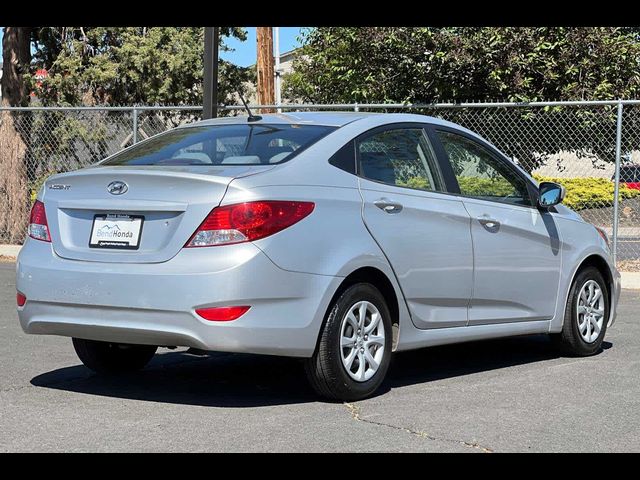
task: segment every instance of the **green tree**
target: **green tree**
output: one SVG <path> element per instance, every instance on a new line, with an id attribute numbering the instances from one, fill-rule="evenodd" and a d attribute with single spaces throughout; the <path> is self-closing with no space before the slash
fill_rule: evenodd
<path id="1" fill-rule="evenodd" d="M 36 49 L 31 71 L 31 87 L 42 104 L 68 105 L 130 105 L 135 104 L 198 105 L 202 103 L 203 58 L 204 48 L 204 29 L 195 27 L 42 27 L 34 29 L 33 39 Z M 251 79 L 251 70 L 221 60 L 219 71 L 220 99 L 228 102 L 236 90 L 244 88 L 243 83 Z M 229 50 L 224 40 L 231 36 L 242 40 L 246 40 L 246 32 L 240 27 L 221 27 L 220 32 L 220 50 Z M 39 80 L 34 76 L 37 68 L 46 68 L 49 77 Z"/>
<path id="2" fill-rule="evenodd" d="M 457 27 L 450 28 L 410 27 L 321 27 L 306 31 L 302 37 L 303 47 L 292 74 L 287 77 L 285 91 L 290 97 L 313 102 L 399 102 L 428 103 L 442 101 L 515 101 L 601 99 L 637 97 L 640 89 L 640 46 L 637 29 L 606 27 Z"/>

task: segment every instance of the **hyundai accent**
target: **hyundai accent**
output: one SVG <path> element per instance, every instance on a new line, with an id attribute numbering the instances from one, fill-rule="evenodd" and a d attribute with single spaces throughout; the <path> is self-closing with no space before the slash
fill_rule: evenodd
<path id="1" fill-rule="evenodd" d="M 615 318 L 621 278 L 612 261 L 606 233 L 561 204 L 565 191 L 559 184 L 534 181 L 530 175 L 484 139 L 459 125 L 422 115 L 308 112 L 207 120 L 179 127 L 131 146 L 90 167 L 50 177 L 40 190 L 31 212 L 28 235 L 17 261 L 17 309 L 25 333 L 69 336 L 82 363 L 98 373 L 111 374 L 144 368 L 159 347 L 188 347 L 209 351 L 244 352 L 302 358 L 312 387 L 323 397 L 350 401 L 372 396 L 384 379 L 393 352 L 444 344 L 526 334 L 548 334 L 567 355 L 595 355 Z"/>

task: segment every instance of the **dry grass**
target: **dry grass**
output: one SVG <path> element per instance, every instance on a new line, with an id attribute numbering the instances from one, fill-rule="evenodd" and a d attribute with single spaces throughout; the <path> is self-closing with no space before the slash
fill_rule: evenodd
<path id="1" fill-rule="evenodd" d="M 640 259 L 634 259 L 630 260 L 624 260 L 618 261 L 617 267 L 619 271 L 624 272 L 640 272 Z"/>
<path id="2" fill-rule="evenodd" d="M 3 263 L 11 263 L 16 261 L 16 258 L 14 257 L 2 255 L 0 255 L 0 262 Z"/>

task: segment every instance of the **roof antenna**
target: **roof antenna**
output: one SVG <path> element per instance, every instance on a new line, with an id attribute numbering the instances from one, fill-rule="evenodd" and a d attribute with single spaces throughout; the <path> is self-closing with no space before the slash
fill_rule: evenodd
<path id="1" fill-rule="evenodd" d="M 237 93 L 244 106 L 244 107 L 248 114 L 248 122 L 253 122 L 258 121 L 262 119 L 262 117 L 258 115 L 253 115 L 245 100 L 239 90 L 238 89 Z"/>

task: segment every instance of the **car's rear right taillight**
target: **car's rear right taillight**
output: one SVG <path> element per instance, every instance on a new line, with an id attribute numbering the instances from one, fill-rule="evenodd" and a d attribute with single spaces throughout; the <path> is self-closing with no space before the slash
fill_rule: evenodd
<path id="1" fill-rule="evenodd" d="M 28 231 L 29 236 L 38 240 L 49 242 L 51 241 L 44 205 L 40 200 L 36 200 L 31 210 Z"/>
<path id="2" fill-rule="evenodd" d="M 298 222 L 310 214 L 314 209 L 314 203 L 310 202 L 286 201 L 254 201 L 214 208 L 208 215 L 184 247 L 202 247 L 231 244 L 257 240 L 278 232 Z"/>
<path id="3" fill-rule="evenodd" d="M 48 242 L 51 241 L 44 205 L 40 200 L 36 200 L 31 209 L 28 231 L 29 236 L 35 239 Z"/>

